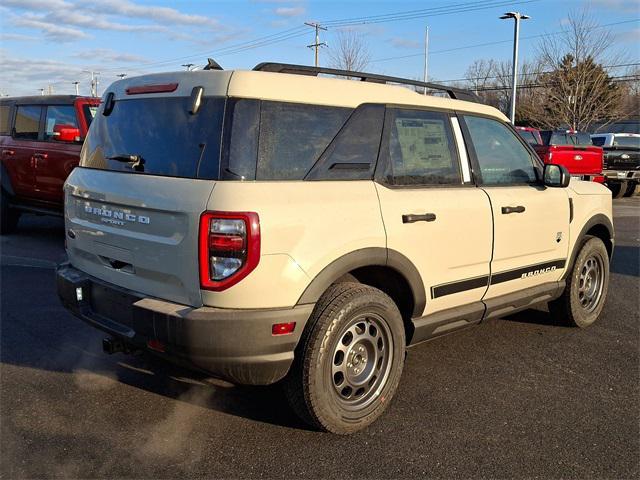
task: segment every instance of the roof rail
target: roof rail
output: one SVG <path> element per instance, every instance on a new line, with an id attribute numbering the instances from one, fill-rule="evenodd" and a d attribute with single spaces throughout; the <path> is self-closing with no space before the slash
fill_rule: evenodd
<path id="1" fill-rule="evenodd" d="M 402 78 L 370 73 L 358 72 L 329 68 L 268 62 L 264 62 L 255 66 L 253 70 L 267 72 L 284 73 L 301 75 L 316 76 L 322 74 L 360 78 L 361 81 L 379 83 L 392 83 L 417 86 L 432 90 L 443 91 L 447 93 L 450 98 L 474 102 L 478 103 L 482 103 L 479 97 L 471 91 L 434 83 L 424 82 L 417 80 Z"/>

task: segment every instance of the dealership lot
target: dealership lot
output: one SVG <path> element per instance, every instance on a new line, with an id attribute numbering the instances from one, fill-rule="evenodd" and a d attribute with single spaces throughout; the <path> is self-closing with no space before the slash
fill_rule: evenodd
<path id="1" fill-rule="evenodd" d="M 410 349 L 398 395 L 386 414 L 369 429 L 348 438 L 310 431 L 293 416 L 278 389 L 237 387 L 191 373 L 144 356 L 104 355 L 100 349 L 103 335 L 66 313 L 55 295 L 53 266 L 64 257 L 62 221 L 48 217 L 24 217 L 16 235 L 2 238 L 1 361 L 0 421 L 2 449 L 0 475 L 4 478 L 35 477 L 276 477 L 306 476 L 313 477 L 516 477 L 629 478 L 639 476 L 640 443 L 638 366 L 640 359 L 640 196 L 614 201 L 616 244 L 608 301 L 602 319 L 585 331 L 554 326 L 542 309 L 524 312 Z"/>

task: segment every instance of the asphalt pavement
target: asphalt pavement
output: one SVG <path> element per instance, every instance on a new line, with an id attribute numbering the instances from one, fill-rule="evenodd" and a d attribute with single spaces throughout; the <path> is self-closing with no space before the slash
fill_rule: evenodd
<path id="1" fill-rule="evenodd" d="M 18 233 L 1 239 L 0 408 L 0 478 L 289 478 L 293 477 L 326 478 L 640 478 L 640 197 L 614 201 L 616 244 L 608 299 L 602 318 L 589 329 L 579 330 L 553 325 L 544 309 L 527 311 L 417 346 L 409 351 L 398 394 L 383 417 L 367 430 L 346 438 L 308 430 L 291 412 L 277 387 L 238 387 L 165 364 L 148 356 L 104 355 L 100 344 L 104 335 L 71 316 L 59 305 L 54 286 L 54 264 L 64 257 L 62 220 L 44 217 L 23 217 Z"/>

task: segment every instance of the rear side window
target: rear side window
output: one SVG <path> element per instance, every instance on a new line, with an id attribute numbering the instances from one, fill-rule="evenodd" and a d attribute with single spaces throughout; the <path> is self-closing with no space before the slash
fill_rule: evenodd
<path id="1" fill-rule="evenodd" d="M 39 126 L 42 107 L 38 106 L 18 106 L 17 108 L 13 136 L 16 138 L 30 140 L 38 140 Z"/>
<path id="2" fill-rule="evenodd" d="M 74 128 L 78 128 L 78 125 L 75 108 L 71 105 L 64 105 L 62 106 L 48 106 L 47 108 L 45 124 L 45 139 L 52 139 L 55 135 L 55 127 L 64 125 L 65 126 Z"/>
<path id="3" fill-rule="evenodd" d="M 632 136 L 615 136 L 613 141 L 614 146 L 629 147 L 633 148 L 638 149 L 640 148 L 640 136 L 630 137 Z"/>
<path id="4" fill-rule="evenodd" d="M 99 106 L 95 105 L 84 104 L 82 107 L 82 111 L 84 116 L 87 127 L 88 129 L 97 113 Z"/>
<path id="5" fill-rule="evenodd" d="M 190 114 L 191 102 L 190 97 L 163 97 L 126 100 L 116 100 L 112 112 L 106 117 L 100 109 L 93 122 L 84 146 L 80 164 L 85 167 L 157 175 L 191 178 L 218 178 L 220 147 L 225 101 L 224 97 L 203 97 L 201 106 L 196 115 Z"/>
<path id="6" fill-rule="evenodd" d="M 464 119 L 471 137 L 473 146 L 480 169 L 483 184 L 512 184 L 533 183 L 537 179 L 531 155 L 527 149 L 507 126 L 499 121 L 487 118 L 465 115 Z"/>
<path id="7" fill-rule="evenodd" d="M 451 129 L 449 116 L 440 112 L 389 108 L 387 113 L 382 154 L 387 157 L 384 178 L 385 182 L 394 185 L 432 185 L 461 184 L 461 177 L 458 157 Z"/>
<path id="8" fill-rule="evenodd" d="M 346 108 L 264 101 L 261 104 L 258 157 L 256 176 L 256 180 L 302 180 L 339 131 L 353 110 Z"/>
<path id="9" fill-rule="evenodd" d="M 363 105 L 357 109 L 305 179 L 312 180 L 361 180 L 372 179 L 376 164 L 384 120 L 385 107 L 381 105 Z"/>
<path id="10" fill-rule="evenodd" d="M 10 130 L 10 122 L 11 106 L 7 105 L 0 105 L 0 134 L 8 134 Z"/>

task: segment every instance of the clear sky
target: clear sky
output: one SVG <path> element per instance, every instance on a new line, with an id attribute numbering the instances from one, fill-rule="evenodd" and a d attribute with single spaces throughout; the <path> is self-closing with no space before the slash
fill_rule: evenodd
<path id="1" fill-rule="evenodd" d="M 524 59 L 533 57 L 540 35 L 562 30 L 570 11 L 587 7 L 600 25 L 615 24 L 610 27 L 616 36 L 615 49 L 631 63 L 640 60 L 640 0 L 534 0 L 512 1 L 488 0 L 381 1 L 243 0 L 232 1 L 100 0 L 0 0 L 0 94 L 20 95 L 35 94 L 52 84 L 54 93 L 74 93 L 73 81 L 80 81 L 81 93 L 89 93 L 89 69 L 100 72 L 100 92 L 121 73 L 132 75 L 148 72 L 179 70 L 184 63 L 205 64 L 207 55 L 213 57 L 225 68 L 250 68 L 263 61 L 313 64 L 313 51 L 305 46 L 314 42 L 313 30 L 303 25 L 305 21 L 316 21 L 330 26 L 320 37 L 331 48 L 340 29 L 357 29 L 366 41 L 372 60 L 367 70 L 392 75 L 421 78 L 423 69 L 422 53 L 425 25 L 430 27 L 429 76 L 438 81 L 463 78 L 469 64 L 479 58 L 510 59 L 512 51 L 513 21 L 498 20 L 499 15 L 508 11 L 520 11 L 533 17 L 521 25 L 521 54 Z M 320 54 L 321 65 L 327 63 L 327 51 L 323 48 Z"/>

